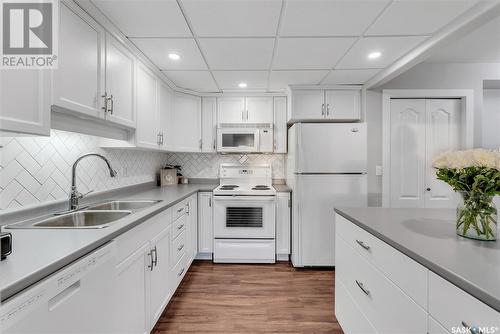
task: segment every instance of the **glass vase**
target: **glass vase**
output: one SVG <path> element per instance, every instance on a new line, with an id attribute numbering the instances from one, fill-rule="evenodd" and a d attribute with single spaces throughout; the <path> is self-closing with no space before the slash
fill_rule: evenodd
<path id="1" fill-rule="evenodd" d="M 456 231 L 458 235 L 468 238 L 478 240 L 492 241 L 496 240 L 497 230 L 497 210 L 495 205 L 493 202 L 493 196 L 490 196 L 474 192 L 460 192 L 460 200 L 457 209 L 457 214 Z"/>

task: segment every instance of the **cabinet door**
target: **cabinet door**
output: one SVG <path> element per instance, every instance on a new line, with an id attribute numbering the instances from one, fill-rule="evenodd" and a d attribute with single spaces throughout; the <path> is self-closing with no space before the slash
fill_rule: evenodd
<path id="1" fill-rule="evenodd" d="M 171 289 L 171 285 L 169 281 L 170 277 L 170 243 L 171 225 L 161 232 L 153 239 L 151 241 L 151 248 L 153 253 L 155 264 L 151 273 L 151 297 L 150 301 L 151 309 L 151 319 L 151 329 L 158 320 L 169 301 L 172 293 Z"/>
<path id="2" fill-rule="evenodd" d="M 213 253 L 213 211 L 212 207 L 213 201 L 213 196 L 212 192 L 200 192 L 198 195 L 198 251 L 201 253 Z"/>
<path id="3" fill-rule="evenodd" d="M 287 97 L 274 97 L 274 153 L 287 153 L 287 119 L 286 121 L 287 113 Z"/>
<path id="4" fill-rule="evenodd" d="M 128 127 L 135 128 L 134 101 L 134 56 L 127 50 L 116 40 L 107 34 L 106 47 L 106 93 L 111 100 L 107 103 L 106 119 Z"/>
<path id="5" fill-rule="evenodd" d="M 246 109 L 245 118 L 246 122 L 251 123 L 263 123 L 272 124 L 274 120 L 273 113 L 273 97 L 246 97 Z"/>
<path id="6" fill-rule="evenodd" d="M 161 148 L 164 150 L 169 150 L 173 148 L 174 142 L 173 144 L 174 135 L 173 133 L 175 124 L 173 122 L 173 93 L 171 89 L 164 83 L 159 81 L 159 95 L 158 102 L 159 124 L 159 128 Z"/>
<path id="7" fill-rule="evenodd" d="M 147 242 L 115 267 L 115 304 L 112 311 L 114 316 L 113 320 L 116 327 L 115 333 L 149 333 L 149 303 L 148 305 L 150 286 L 150 267 L 151 263 L 150 246 L 149 242 Z"/>
<path id="8" fill-rule="evenodd" d="M 241 123 L 245 122 L 246 118 L 245 111 L 245 97 L 223 97 L 217 99 L 218 110 L 217 115 L 217 124 L 230 123 Z"/>
<path id="9" fill-rule="evenodd" d="M 188 239 L 187 242 L 189 246 L 188 251 L 187 249 L 188 255 L 188 264 L 190 264 L 194 259 L 198 252 L 198 222 L 197 195 L 192 195 L 189 199 L 188 204 L 187 202 L 188 208 L 188 236 L 187 234 Z"/>
<path id="10" fill-rule="evenodd" d="M 157 85 L 155 76 L 148 70 L 141 65 L 136 67 L 137 71 L 136 93 L 137 107 L 136 106 L 137 113 L 136 144 L 138 147 L 158 149 L 159 147 L 158 114 L 157 103 Z"/>
<path id="11" fill-rule="evenodd" d="M 286 255 L 290 254 L 290 231 L 291 227 L 290 214 L 290 193 L 277 193 L 277 205 L 276 228 L 276 253 L 279 255 Z"/>
<path id="12" fill-rule="evenodd" d="M 54 74 L 53 104 L 68 111 L 79 113 L 101 118 L 104 116 L 104 76 L 104 44 L 105 34 L 103 28 L 86 16 L 77 13 L 68 7 L 65 3 L 61 1 L 60 8 L 59 65 Z"/>
<path id="13" fill-rule="evenodd" d="M 328 90 L 325 92 L 326 112 L 326 118 L 336 120 L 360 120 L 360 90 Z"/>
<path id="14" fill-rule="evenodd" d="M 292 110 L 292 120 L 323 120 L 325 116 L 324 94 L 324 90 L 296 90 L 292 92 L 292 102 L 291 106 Z"/>
<path id="15" fill-rule="evenodd" d="M 212 152 L 216 152 L 216 97 L 203 97 L 202 100 L 202 152 L 206 152 L 208 153 Z"/>
<path id="16" fill-rule="evenodd" d="M 201 152 L 201 98 L 196 96 L 180 93 L 175 93 L 174 100 L 174 121 L 175 127 L 174 150 L 182 152 Z"/>
<path id="17" fill-rule="evenodd" d="M 0 130 L 27 134 L 46 135 L 50 135 L 50 104 L 51 94 L 50 85 L 51 75 L 50 70 L 0 70 Z"/>

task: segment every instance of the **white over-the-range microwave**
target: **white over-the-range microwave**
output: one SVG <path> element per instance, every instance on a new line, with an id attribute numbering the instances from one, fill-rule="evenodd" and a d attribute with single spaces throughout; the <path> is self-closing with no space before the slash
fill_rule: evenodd
<path id="1" fill-rule="evenodd" d="M 217 129 L 217 151 L 223 153 L 240 153 L 244 152 L 251 153 L 273 153 L 273 129 L 272 124 L 257 124 L 253 125 L 247 124 L 240 126 L 233 124 L 220 124 Z"/>

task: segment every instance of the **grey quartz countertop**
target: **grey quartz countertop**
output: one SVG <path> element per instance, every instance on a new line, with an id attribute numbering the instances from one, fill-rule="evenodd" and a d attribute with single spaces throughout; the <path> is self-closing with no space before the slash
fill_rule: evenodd
<path id="1" fill-rule="evenodd" d="M 496 310 L 500 312 L 500 240 L 494 241 L 475 241 L 458 236 L 455 232 L 455 211 L 450 209 L 407 209 L 385 208 L 335 208 L 336 212 L 352 222 L 400 251 L 438 275 L 444 278 Z"/>
<path id="2" fill-rule="evenodd" d="M 112 197 L 112 199 L 151 199 L 163 201 L 145 209 L 134 213 L 119 220 L 108 227 L 100 229 L 11 229 L 5 230 L 13 234 L 13 252 L 8 258 L 0 263 L 0 298 L 2 302 L 22 290 L 83 256 L 143 222 L 149 218 L 193 194 L 199 191 L 212 191 L 218 184 L 188 184 L 161 188 L 157 187 L 129 192 L 125 192 L 120 195 Z"/>
<path id="3" fill-rule="evenodd" d="M 288 185 L 284 184 L 273 184 L 273 186 L 277 192 L 292 192 L 292 190 Z"/>

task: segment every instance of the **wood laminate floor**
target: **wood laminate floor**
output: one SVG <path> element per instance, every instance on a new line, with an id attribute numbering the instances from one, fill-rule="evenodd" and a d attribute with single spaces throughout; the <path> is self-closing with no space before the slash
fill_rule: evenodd
<path id="1" fill-rule="evenodd" d="M 334 333 L 339 334 L 343 333 L 334 315 L 334 270 L 294 269 L 288 262 L 269 265 L 214 264 L 208 261 L 195 261 L 172 299 L 153 330 L 153 334 L 168 333 Z"/>

